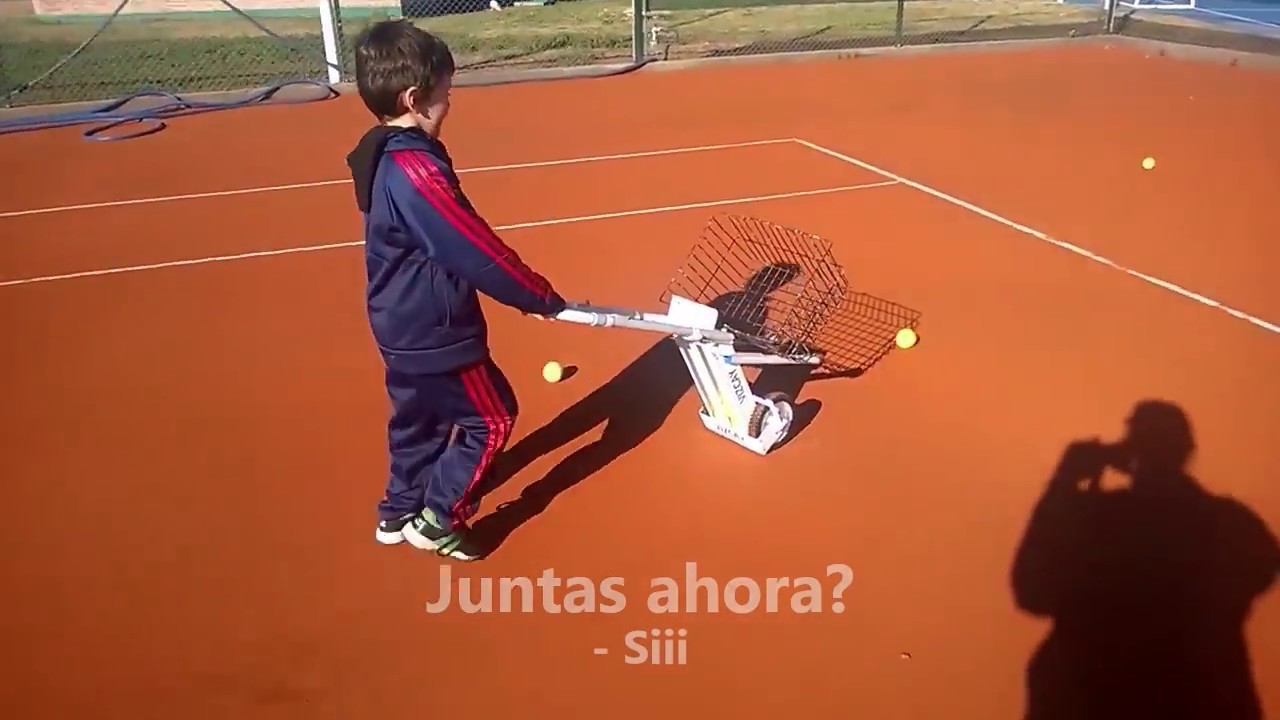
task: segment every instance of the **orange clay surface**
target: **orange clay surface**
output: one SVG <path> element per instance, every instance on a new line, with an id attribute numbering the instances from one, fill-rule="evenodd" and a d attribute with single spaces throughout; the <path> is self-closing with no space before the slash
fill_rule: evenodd
<path id="1" fill-rule="evenodd" d="M 1280 528 L 1280 335 L 905 185 L 894 186 L 510 229 L 503 236 L 571 298 L 657 309 L 658 296 L 714 211 L 750 214 L 830 238 L 855 287 L 921 311 L 921 345 L 889 356 L 861 378 L 809 383 L 798 399 L 820 401 L 820 412 L 793 441 L 763 460 L 703 430 L 681 366 L 650 356 L 587 403 L 586 420 L 484 501 L 482 516 L 529 488 L 545 505 L 482 564 L 448 565 L 455 578 L 556 576 L 564 581 L 622 577 L 622 613 L 519 612 L 426 612 L 440 594 L 440 563 L 428 554 L 373 543 L 374 508 L 384 480 L 386 399 L 362 309 L 362 257 L 357 246 L 0 286 L 4 382 L 0 402 L 0 545 L 3 549 L 1 715 L 15 719 L 513 718 L 716 718 L 1017 719 L 1028 705 L 1028 665 L 1054 623 L 1018 608 L 1010 571 L 1034 507 L 1067 443 L 1089 437 L 1117 440 L 1133 404 L 1149 397 L 1176 402 L 1192 420 L 1199 449 L 1192 470 L 1207 493 L 1231 496 L 1270 528 Z M 776 138 L 799 138 L 865 161 L 1269 322 L 1279 322 L 1280 75 L 1086 44 L 1074 49 L 930 55 L 634 74 L 617 78 L 457 90 L 446 139 L 462 169 Z M 73 130 L 0 137 L 0 161 L 11 179 L 0 201 L 0 282 L 359 240 L 349 184 L 13 216 L 30 209 L 345 178 L 344 156 L 369 122 L 356 99 L 256 109 L 176 120 L 156 136 L 117 143 L 85 144 Z M 1105 669 L 1121 689 L 1198 636 L 1238 650 L 1206 657 L 1200 676 L 1254 677 L 1261 711 L 1280 715 L 1280 595 L 1261 593 L 1246 620 L 1216 620 L 1212 607 L 1250 602 L 1228 594 L 1251 563 L 1274 575 L 1274 557 L 1229 543 L 1230 527 L 1154 520 L 1147 511 L 1121 531 L 1081 527 L 1059 544 L 1095 559 L 1096 577 L 1065 566 L 1100 605 L 1123 592 L 1140 600 L 1081 628 L 1079 666 Z M 496 227 L 878 182 L 885 177 L 788 141 L 773 145 L 462 174 L 473 199 Z M 494 352 L 522 398 L 516 440 L 545 425 L 642 356 L 656 335 L 537 322 L 490 305 Z M 826 597 L 822 613 L 794 614 L 783 589 L 779 612 L 698 612 L 652 615 L 645 606 L 651 577 L 684 578 L 686 562 L 722 586 L 734 577 L 819 577 Z M 626 632 L 685 629 L 684 665 L 627 664 Z M 631 451 L 590 450 L 610 463 L 592 474 L 556 464 L 599 438 L 607 420 Z M 1172 607 L 1184 611 L 1121 658 L 1108 650 Z M 852 568 L 842 613 L 832 613 L 830 563 Z M 579 366 L 575 377 L 551 386 L 538 373 L 548 359 Z M 1162 586 L 1140 570 L 1173 564 L 1185 573 Z M 1221 705 L 1181 717 L 1228 720 Z M 1157 684 L 1177 689 L 1189 679 L 1170 669 Z M 1213 562 L 1178 560 L 1189 547 L 1213 554 Z"/>

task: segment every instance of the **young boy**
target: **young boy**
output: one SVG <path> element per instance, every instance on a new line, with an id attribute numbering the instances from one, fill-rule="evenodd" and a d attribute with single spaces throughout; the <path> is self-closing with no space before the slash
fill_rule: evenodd
<path id="1" fill-rule="evenodd" d="M 475 493 L 496 455 L 505 448 L 517 414 L 517 403 L 507 379 L 489 356 L 486 324 L 477 291 L 527 314 L 550 317 L 565 308 L 565 303 L 544 278 L 527 267 L 477 213 L 463 193 L 439 134 L 448 112 L 454 61 L 444 42 L 403 20 L 377 23 L 361 33 L 355 55 L 357 87 L 363 102 L 380 124 L 366 133 L 347 159 L 365 225 L 368 316 L 372 332 L 384 361 L 386 385 L 393 409 L 389 423 L 390 476 L 380 506 L 376 540 L 388 545 L 407 540 L 412 546 L 462 560 L 477 559 L 481 551 L 467 535 L 467 521 L 477 508 Z"/>

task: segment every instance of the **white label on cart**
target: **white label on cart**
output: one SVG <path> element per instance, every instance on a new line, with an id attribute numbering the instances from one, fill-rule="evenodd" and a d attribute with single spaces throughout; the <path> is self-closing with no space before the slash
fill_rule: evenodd
<path id="1" fill-rule="evenodd" d="M 699 365 L 705 370 L 709 394 L 714 401 L 713 413 L 730 427 L 739 428 L 743 426 L 743 419 L 739 410 L 739 405 L 732 401 L 729 388 L 733 383 L 731 377 L 726 377 L 726 371 L 730 369 L 729 363 L 719 362 L 724 360 L 723 353 L 700 344 L 694 344 L 692 347 L 702 361 Z"/>
<path id="2" fill-rule="evenodd" d="M 748 394 L 743 374 L 735 365 L 730 371 L 730 380 L 733 391 L 740 406 L 746 404 L 748 398 Z"/>

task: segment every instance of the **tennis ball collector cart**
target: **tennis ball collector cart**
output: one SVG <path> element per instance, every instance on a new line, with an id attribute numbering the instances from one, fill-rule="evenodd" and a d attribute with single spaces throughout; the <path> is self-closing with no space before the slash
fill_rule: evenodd
<path id="1" fill-rule="evenodd" d="M 663 295 L 667 312 L 651 312 L 571 302 L 554 320 L 591 326 L 628 328 L 665 334 L 677 345 L 702 404 L 699 416 L 707 429 L 763 456 L 787 437 L 794 418 L 793 399 L 783 393 L 754 394 L 743 367 L 774 365 L 809 366 L 835 375 L 855 369 L 850 341 L 856 334 L 847 279 L 825 239 L 754 218 L 717 214 L 710 223 Z"/>

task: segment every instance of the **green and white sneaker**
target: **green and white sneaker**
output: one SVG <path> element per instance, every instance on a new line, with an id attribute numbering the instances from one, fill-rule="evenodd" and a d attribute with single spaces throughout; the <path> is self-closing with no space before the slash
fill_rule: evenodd
<path id="1" fill-rule="evenodd" d="M 439 555 L 463 561 L 471 561 L 480 558 L 482 553 L 470 537 L 465 526 L 449 530 L 443 529 L 432 512 L 428 510 L 424 510 L 403 526 L 402 532 L 404 539 L 418 549 L 434 552 Z"/>

